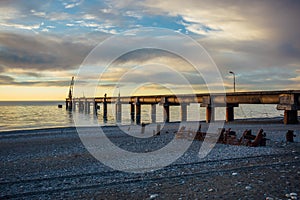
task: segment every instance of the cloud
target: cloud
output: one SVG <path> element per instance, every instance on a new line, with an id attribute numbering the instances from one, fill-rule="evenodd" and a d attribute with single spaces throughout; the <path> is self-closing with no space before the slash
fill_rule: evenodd
<path id="1" fill-rule="evenodd" d="M 110 35 L 119 33 L 125 30 L 146 26 L 159 26 L 176 30 L 188 34 L 204 46 L 218 66 L 225 80 L 231 80 L 228 74 L 229 69 L 235 71 L 240 81 L 240 86 L 251 88 L 262 85 L 266 88 L 271 88 L 295 87 L 299 86 L 299 76 L 295 75 L 300 67 L 300 42 L 299 38 L 300 32 L 299 19 L 300 2 L 292 0 L 241 1 L 231 0 L 226 1 L 220 0 L 188 0 L 184 1 L 174 0 L 172 2 L 156 0 L 145 0 L 141 1 L 129 0 L 110 0 L 95 2 L 75 0 L 67 1 L 52 1 L 48 2 L 38 1 L 16 1 L 2 0 L 0 4 L 0 72 L 4 77 L 9 69 L 24 69 L 24 73 L 38 71 L 63 71 L 76 69 L 91 49 L 99 42 Z M 120 57 L 115 63 L 114 69 L 138 65 L 147 65 L 155 63 L 171 66 L 178 70 L 189 73 L 192 71 L 182 59 L 164 52 L 146 51 L 148 52 L 137 52 Z M 109 71 L 108 80 L 116 80 L 123 71 Z M 126 40 L 124 43 L 115 45 L 127 45 Z"/>
<path id="2" fill-rule="evenodd" d="M 40 28 L 42 24 L 38 24 L 26 25 L 22 24 L 8 23 L 0 23 L 0 26 L 5 27 L 7 27 L 19 29 L 30 30 L 34 31 Z"/>
<path id="3" fill-rule="evenodd" d="M 50 80 L 46 81 L 40 80 L 34 80 L 20 81 L 16 81 L 13 77 L 4 75 L 0 75 L 0 86 L 4 86 L 2 85 L 9 86 L 27 86 L 46 87 L 66 87 L 70 85 L 70 81 L 60 80 Z M 85 82 L 83 81 L 78 81 L 78 84 Z"/>
<path id="4" fill-rule="evenodd" d="M 14 79 L 12 77 L 3 75 L 0 75 L 0 85 L 7 85 L 14 81 Z"/>
<path id="5" fill-rule="evenodd" d="M 73 8 L 80 5 L 85 1 L 83 0 L 71 0 L 70 2 L 72 3 L 66 3 L 68 2 L 63 3 L 63 4 L 67 10 L 68 9 Z"/>
<path id="6" fill-rule="evenodd" d="M 12 68 L 31 70 L 39 70 L 43 71 L 48 70 L 59 70 L 61 71 L 75 69 L 79 66 L 85 57 L 93 47 L 93 46 L 82 43 L 77 43 L 71 38 L 62 38 L 57 36 L 27 35 L 0 33 L 0 65 Z"/>

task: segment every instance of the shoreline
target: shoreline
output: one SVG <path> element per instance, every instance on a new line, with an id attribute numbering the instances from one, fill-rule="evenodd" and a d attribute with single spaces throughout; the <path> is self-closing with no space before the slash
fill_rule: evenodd
<path id="1" fill-rule="evenodd" d="M 253 123 L 255 124 L 259 123 L 260 124 L 266 124 L 270 123 L 275 124 L 281 124 L 285 126 L 283 123 L 283 117 L 279 116 L 280 117 L 264 118 L 247 118 L 235 119 L 234 121 L 228 122 L 224 122 L 224 124 L 249 124 Z M 55 127 L 50 126 L 29 128 L 20 128 L 14 129 L 0 130 L 0 135 L 2 134 L 6 134 L 16 132 L 21 132 L 38 131 L 49 130 L 64 129 L 77 128 L 75 127 L 77 126 L 74 125 L 70 126 L 53 126 Z M 135 124 L 112 124 L 108 123 L 110 124 L 99 124 L 99 127 L 111 127 L 124 126 L 128 126 L 137 125 Z M 203 119 L 202 121 L 187 121 L 187 123 L 201 123 L 205 124 L 206 123 Z M 181 123 L 181 121 L 172 121 L 165 124 L 172 124 Z M 165 122 L 158 122 L 154 124 L 162 124 Z M 298 116 L 299 122 L 300 125 L 300 116 Z M 150 123 L 145 123 L 148 124 Z"/>
<path id="2" fill-rule="evenodd" d="M 109 167 L 94 158 L 85 147 L 79 137 L 75 127 L 71 127 L 13 131 L 0 133 L 0 179 L 1 191 L 0 198 L 45 199 L 72 199 L 76 198 L 89 199 L 176 199 L 214 199 L 264 199 L 268 197 L 286 199 L 285 195 L 292 192 L 300 193 L 298 185 L 300 178 L 300 125 L 284 125 L 277 123 L 250 123 L 233 122 L 224 124 L 226 128 L 230 127 L 240 135 L 245 128 L 252 128 L 254 135 L 259 128 L 263 127 L 267 133 L 268 142 L 266 147 L 253 147 L 216 144 L 207 156 L 203 158 L 199 158 L 199 151 L 203 141 L 193 141 L 190 147 L 179 159 L 167 166 L 159 169 L 143 173 L 131 173 L 119 171 Z M 103 126 L 110 139 L 119 147 L 132 152 L 146 152 L 153 151 L 168 144 L 174 137 L 174 130 L 178 128 L 178 121 L 165 124 L 165 129 L 160 136 L 143 139 L 133 139 L 133 137 L 125 137 L 117 126 Z M 283 142 L 288 127 L 294 129 L 296 136 L 294 143 L 287 143 Z M 102 149 L 101 154 L 110 155 L 109 158 L 118 161 L 118 155 L 111 154 L 110 150 Z M 163 158 L 168 158 L 172 152 L 159 155 Z M 208 124 L 202 122 L 203 130 L 207 128 Z M 183 139 L 176 139 L 176 143 L 180 145 Z M 140 131 L 140 126 L 135 126 L 136 130 Z M 133 172 L 140 169 L 132 168 Z M 128 128 L 128 124 L 122 127 Z"/>

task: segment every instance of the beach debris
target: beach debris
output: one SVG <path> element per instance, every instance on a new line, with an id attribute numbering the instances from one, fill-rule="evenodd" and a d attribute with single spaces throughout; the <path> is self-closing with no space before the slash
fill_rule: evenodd
<path id="1" fill-rule="evenodd" d="M 142 123 L 141 126 L 142 127 L 141 130 L 141 134 L 144 134 L 145 132 L 145 128 L 146 124 L 144 123 Z"/>
<path id="2" fill-rule="evenodd" d="M 288 130 L 286 134 L 286 142 L 294 142 L 294 137 L 296 137 L 296 135 L 294 135 L 294 131 L 292 130 Z"/>
<path id="3" fill-rule="evenodd" d="M 270 197 L 266 197 L 266 200 L 274 200 L 274 198 Z"/>
<path id="4" fill-rule="evenodd" d="M 238 173 L 234 172 L 233 171 L 232 176 L 234 176 L 238 175 Z"/>
<path id="5" fill-rule="evenodd" d="M 159 124 L 157 124 L 156 135 L 160 135 L 161 127 L 161 125 Z"/>
<path id="6" fill-rule="evenodd" d="M 293 192 L 289 194 L 291 195 L 289 196 L 293 197 L 291 196 L 297 196 L 297 193 Z"/>
<path id="7" fill-rule="evenodd" d="M 251 134 L 251 130 L 247 130 L 247 128 L 244 132 L 242 137 L 240 138 L 239 143 L 240 145 L 244 145 L 253 147 L 262 146 L 266 146 L 266 133 L 264 133 L 263 129 L 260 129 L 257 134 L 256 136 Z"/>
<path id="8" fill-rule="evenodd" d="M 212 192 L 215 190 L 212 188 L 211 188 L 207 191 Z"/>
<path id="9" fill-rule="evenodd" d="M 237 145 L 241 145 L 254 147 L 261 146 L 266 146 L 266 142 L 268 139 L 266 138 L 266 134 L 263 129 L 259 129 L 257 135 L 252 135 L 251 130 L 246 129 L 240 139 L 237 138 L 237 136 L 236 132 L 231 130 L 229 127 L 226 131 L 225 128 L 220 128 L 219 127 L 218 132 L 219 137 L 217 142 L 222 144 Z M 211 134 L 204 132 L 201 131 L 201 125 L 199 125 L 198 131 L 186 130 L 184 125 L 178 130 L 180 131 L 175 132 L 177 140 L 178 139 L 183 139 L 204 141 L 205 138 L 216 134 Z"/>
<path id="10" fill-rule="evenodd" d="M 151 194 L 150 197 L 150 199 L 154 199 L 160 195 L 156 194 Z"/>
<path id="11" fill-rule="evenodd" d="M 229 128 L 229 129 L 225 131 L 224 136 L 224 138 L 223 143 L 226 144 L 235 145 L 239 145 L 239 142 L 236 135 L 236 132 L 231 130 L 231 128 Z"/>
<path id="12" fill-rule="evenodd" d="M 249 185 L 244 188 L 247 190 L 251 190 L 253 188 Z"/>

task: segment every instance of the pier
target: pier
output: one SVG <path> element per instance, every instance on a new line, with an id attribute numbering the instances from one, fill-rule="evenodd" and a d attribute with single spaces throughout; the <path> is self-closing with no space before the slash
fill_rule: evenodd
<path id="1" fill-rule="evenodd" d="M 236 92 L 223 94 L 217 93 L 208 94 L 208 93 L 199 94 L 173 95 L 160 95 L 120 97 L 107 97 L 105 94 L 104 97 L 96 97 L 66 98 L 66 109 L 73 110 L 79 109 L 82 112 L 90 113 L 92 107 L 95 114 L 97 114 L 97 110 L 102 107 L 104 122 L 107 118 L 107 104 L 114 104 L 116 109 L 115 110 L 116 122 L 122 122 L 122 104 L 130 104 L 130 111 L 131 121 L 137 124 L 141 124 L 141 105 L 151 105 L 151 119 L 152 123 L 156 123 L 156 106 L 157 104 L 163 107 L 164 111 L 164 122 L 170 122 L 170 106 L 181 106 L 181 121 L 186 121 L 188 113 L 187 110 L 187 106 L 192 103 L 197 103 L 206 108 L 206 122 L 209 123 L 215 120 L 215 107 L 226 107 L 226 122 L 234 121 L 234 108 L 239 106 L 239 104 L 273 104 L 277 105 L 277 110 L 284 110 L 284 124 L 294 124 L 298 123 L 298 110 L 300 110 L 300 90 L 286 90 L 284 91 L 266 91 L 244 92 Z"/>

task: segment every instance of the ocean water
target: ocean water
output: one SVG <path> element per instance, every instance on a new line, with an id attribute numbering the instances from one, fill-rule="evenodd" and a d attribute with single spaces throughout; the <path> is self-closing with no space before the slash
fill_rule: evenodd
<path id="1" fill-rule="evenodd" d="M 75 116 L 73 112 L 66 110 L 64 102 L 55 101 L 47 102 L 24 101 L 12 102 L 8 102 L 0 101 L 0 131 L 18 130 L 43 128 L 64 127 L 74 126 L 73 116 Z M 276 105 L 265 105 L 241 105 L 235 109 L 235 119 L 258 118 L 274 118 L 283 116 L 283 111 L 276 110 Z M 100 103 L 97 117 L 94 116 L 92 107 L 90 114 L 84 114 L 84 118 L 89 118 L 97 120 L 99 125 L 111 125 L 115 124 L 114 109 L 114 105 L 108 105 L 108 117 L 107 122 L 103 122 L 102 107 Z M 187 117 L 188 121 L 205 121 L 205 108 L 200 108 L 199 104 L 190 104 L 188 107 L 188 115 Z M 151 122 L 150 105 L 142 105 L 141 116 L 141 121 L 147 123 Z M 130 106 L 125 103 L 122 107 L 122 124 L 130 124 Z M 180 121 L 180 107 L 176 106 L 170 106 L 170 121 Z M 157 122 L 163 122 L 163 111 L 162 106 L 157 105 L 157 117 L 156 115 Z M 225 108 L 216 108 L 216 119 L 222 119 L 225 113 Z M 62 104 L 64 108 L 58 108 L 58 104 Z M 78 109 L 74 112 L 78 113 Z"/>

